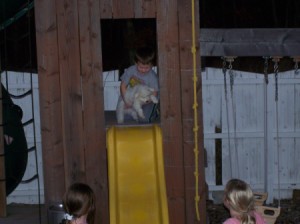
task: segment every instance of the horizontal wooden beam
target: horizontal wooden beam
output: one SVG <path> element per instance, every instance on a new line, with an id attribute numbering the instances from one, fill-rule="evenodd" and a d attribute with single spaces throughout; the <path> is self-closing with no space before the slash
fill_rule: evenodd
<path id="1" fill-rule="evenodd" d="M 300 29 L 264 29 L 260 28 L 258 29 L 200 29 L 200 50 L 201 56 L 271 56 L 299 56 L 300 52 Z"/>

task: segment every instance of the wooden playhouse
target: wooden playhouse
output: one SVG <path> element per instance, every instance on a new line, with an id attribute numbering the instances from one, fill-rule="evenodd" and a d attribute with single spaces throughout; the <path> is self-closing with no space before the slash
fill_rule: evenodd
<path id="1" fill-rule="evenodd" d="M 105 121 L 103 95 L 103 85 L 101 75 L 103 71 L 101 37 L 101 19 L 148 18 L 154 18 L 156 22 L 157 42 L 157 63 L 160 87 L 160 123 L 163 139 L 163 148 L 168 210 L 170 223 L 206 223 L 206 198 L 203 151 L 203 139 L 201 95 L 201 78 L 198 79 L 197 87 L 199 127 L 198 143 L 199 151 L 199 187 L 195 189 L 194 123 L 193 104 L 194 97 L 193 88 L 192 21 L 192 7 L 195 14 L 195 33 L 197 39 L 199 34 L 199 9 L 198 2 L 186 1 L 166 0 L 162 1 L 146 0 L 139 1 L 101 0 L 84 1 L 80 0 L 68 1 L 35 0 L 35 11 L 38 65 L 43 157 L 45 193 L 46 206 L 60 202 L 67 187 L 73 182 L 80 181 L 90 184 L 95 191 L 97 198 L 97 212 L 96 223 L 109 223 L 108 180 L 106 141 L 106 131 L 108 127 Z M 195 200 L 196 190 L 200 196 L 199 204 L 200 220 L 198 222 L 195 207 Z M 196 46 L 197 75 L 200 78 L 200 59 L 199 46 Z"/>

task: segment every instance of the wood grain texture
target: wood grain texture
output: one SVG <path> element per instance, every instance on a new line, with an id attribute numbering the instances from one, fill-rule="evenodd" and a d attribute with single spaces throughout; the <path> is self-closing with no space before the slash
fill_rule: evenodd
<path id="1" fill-rule="evenodd" d="M 42 141 L 44 174 L 45 196 L 46 204 L 61 202 L 61 198 L 65 191 L 64 155 L 63 148 L 62 121 L 61 92 L 60 83 L 59 57 L 58 42 L 57 37 L 58 33 L 57 29 L 56 10 L 56 1 L 49 1 L 37 0 L 35 3 L 35 7 L 39 10 L 35 10 L 37 47 L 40 96 L 41 129 Z"/>
<path id="2" fill-rule="evenodd" d="M 74 181 L 83 181 L 89 183 L 96 192 L 98 209 L 97 219 L 102 223 L 109 223 L 108 216 L 107 162 L 106 157 L 103 100 L 101 40 L 100 18 L 150 18 L 155 15 L 157 23 L 158 69 L 159 73 L 161 104 L 161 125 L 163 133 L 163 141 L 165 166 L 170 223 L 188 223 L 195 220 L 195 213 L 191 211 L 193 199 L 187 196 L 193 187 L 192 171 L 193 145 L 191 104 L 193 95 L 191 89 L 191 62 L 189 58 L 191 41 L 190 30 L 190 4 L 185 1 L 172 0 L 158 1 L 135 1 L 131 0 L 121 1 L 113 0 L 101 1 L 93 0 L 89 1 L 79 0 L 47 1 L 37 0 L 36 5 L 39 10 L 36 10 L 39 67 L 42 119 L 43 153 L 46 166 L 45 170 L 46 196 L 47 200 L 59 200 L 66 187 Z"/>
<path id="3" fill-rule="evenodd" d="M 61 102 L 62 108 L 62 122 L 63 128 L 64 150 L 65 155 L 64 159 L 65 165 L 65 171 L 66 185 L 68 186 L 74 182 L 81 181 L 85 182 L 85 178 L 84 171 L 85 173 L 84 148 L 83 129 L 82 110 L 82 104 L 83 104 L 81 83 L 82 79 L 81 74 L 79 40 L 79 35 L 78 18 L 79 20 L 77 1 L 67 0 L 62 1 L 57 1 L 58 38 L 60 74 Z"/>
<path id="4" fill-rule="evenodd" d="M 117 0 L 112 0 L 112 14 L 114 19 L 119 19 L 132 18 L 136 17 L 134 15 L 134 5 L 135 1 L 133 0 L 121 0 L 123 1 Z"/>
<path id="5" fill-rule="evenodd" d="M 178 181 L 174 185 L 172 179 L 184 180 L 184 165 L 183 150 L 182 125 L 181 106 L 182 102 L 177 99 L 181 99 L 181 92 L 179 58 L 179 44 L 178 39 L 179 33 L 178 20 L 178 16 L 177 12 L 178 8 L 177 1 L 173 0 L 157 1 L 157 28 L 158 50 L 158 66 L 160 82 L 161 110 L 161 124 L 163 132 L 163 141 L 165 161 L 165 169 L 167 182 L 167 190 L 169 210 L 170 223 L 185 223 L 185 209 L 184 182 Z"/>
<path id="6" fill-rule="evenodd" d="M 192 9 L 192 1 L 178 1 L 178 6 L 181 10 L 178 11 L 179 23 L 180 65 L 181 91 L 183 130 L 183 151 L 184 157 L 185 179 L 186 209 L 186 223 L 206 223 L 206 211 L 205 207 L 206 203 L 206 199 L 205 194 L 200 196 L 200 201 L 198 201 L 200 221 L 197 221 L 196 208 L 195 203 L 196 193 L 205 192 L 204 158 L 204 146 L 203 137 L 202 112 L 202 92 L 197 89 L 196 91 L 196 95 L 194 95 L 194 86 L 193 79 L 194 72 L 196 72 L 197 82 L 196 87 L 201 86 L 201 81 L 200 54 L 198 41 L 200 29 L 199 25 L 199 10 L 198 3 L 194 3 L 194 9 Z M 198 106 L 196 111 L 198 131 L 197 133 L 193 132 L 195 117 L 193 106 L 196 101 Z M 196 71 L 194 69 L 192 47 L 195 47 L 196 53 L 195 67 Z M 193 151 L 196 147 L 194 138 L 196 133 L 198 144 L 197 147 L 198 151 L 198 155 Z M 198 184 L 198 189 L 196 189 L 196 179 L 194 174 L 197 170 L 198 174 L 197 178 Z M 194 34 L 195 46 L 193 46 L 193 28 L 194 30 Z M 198 160 L 198 166 L 196 167 L 195 159 Z M 193 15 L 192 10 L 194 10 L 194 19 L 192 16 Z M 194 28 L 192 22 L 194 20 Z"/>
<path id="7" fill-rule="evenodd" d="M 108 222 L 108 200 L 107 177 L 107 169 L 105 136 L 103 91 L 102 74 L 101 38 L 100 30 L 99 5 L 98 0 L 89 1 L 79 0 L 78 3 L 80 39 L 80 54 L 82 82 L 83 116 L 84 135 L 82 137 L 84 140 L 84 146 L 85 170 L 87 183 L 89 183 L 93 189 L 96 195 L 96 207 L 98 212 L 96 214 L 96 223 L 104 223 Z"/>

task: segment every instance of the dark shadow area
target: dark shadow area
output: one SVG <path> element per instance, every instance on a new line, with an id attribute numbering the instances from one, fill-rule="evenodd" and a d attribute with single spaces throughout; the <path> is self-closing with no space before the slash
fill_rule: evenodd
<path id="1" fill-rule="evenodd" d="M 250 1 L 244 0 L 229 0 L 225 1 L 219 0 L 199 0 L 200 16 L 200 27 L 203 28 L 300 28 L 300 16 L 299 12 L 300 6 L 300 1 L 296 0 L 290 0 L 286 1 L 278 0 L 254 0 Z"/>
<path id="2" fill-rule="evenodd" d="M 33 8 L 24 15 L 20 17 L 10 17 L 15 19 L 13 23 L 9 23 L 9 20 L 2 23 L 0 29 L 0 51 L 1 71 L 7 71 L 30 72 L 37 73 L 37 61 L 36 46 L 35 23 L 34 10 Z"/>
<path id="3" fill-rule="evenodd" d="M 12 203 L 8 205 L 7 206 L 7 217 L 3 218 L 0 218 L 0 223 L 3 224 L 30 224 L 47 223 L 47 213 L 46 209 L 44 205 L 21 204 Z"/>
<path id="4" fill-rule="evenodd" d="M 101 22 L 102 55 L 103 59 L 103 71 L 118 70 L 122 73 L 126 68 L 133 64 L 133 58 L 135 50 L 136 49 L 143 46 L 148 46 L 157 49 L 156 26 L 156 19 L 102 19 Z"/>
<path id="5" fill-rule="evenodd" d="M 216 0 L 199 0 L 200 20 L 200 28 L 300 28 L 300 1 L 296 0 L 283 1 L 279 0 L 260 0 L 246 1 L 230 0 L 226 1 Z M 1 71 L 5 70 L 29 72 L 36 72 L 37 70 L 34 8 L 31 8 L 28 13 L 11 22 L 8 22 L 24 9 L 30 1 L 26 0 L 1 0 L 0 7 L 0 33 Z M 156 46 L 156 36 L 155 19 L 109 19 L 105 20 L 101 20 L 102 43 L 104 71 L 110 70 L 116 68 L 121 70 L 129 66 L 132 56 L 132 49 L 143 44 Z M 3 27 L 6 23 L 10 23 L 10 25 Z"/>
<path id="6" fill-rule="evenodd" d="M 232 69 L 235 70 L 250 72 L 264 74 L 265 64 L 265 60 L 262 55 L 261 57 L 236 57 L 232 63 Z M 201 65 L 203 70 L 206 67 L 223 68 L 223 61 L 222 57 L 202 57 L 202 60 Z M 295 68 L 295 63 L 291 57 L 282 57 L 279 62 L 278 65 L 278 72 L 283 72 L 296 69 Z M 267 72 L 270 73 L 274 73 L 274 63 L 270 57 L 268 60 Z M 227 70 L 228 68 L 228 62 L 227 64 Z"/>

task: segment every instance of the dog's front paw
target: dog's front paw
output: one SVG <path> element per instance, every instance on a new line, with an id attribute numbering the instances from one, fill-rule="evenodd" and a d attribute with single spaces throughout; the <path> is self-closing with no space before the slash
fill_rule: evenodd
<path id="1" fill-rule="evenodd" d="M 124 123 L 124 114 L 123 114 L 119 111 L 117 111 L 117 123 L 120 124 Z"/>
<path id="2" fill-rule="evenodd" d="M 136 121 L 138 121 L 138 116 L 136 112 L 134 111 L 132 111 L 131 114 L 132 118 Z"/>
<path id="3" fill-rule="evenodd" d="M 123 124 L 124 123 L 124 119 L 117 119 L 117 123 L 119 124 Z"/>
<path id="4" fill-rule="evenodd" d="M 143 119 L 145 119 L 145 114 L 144 116 L 143 110 L 139 110 L 141 111 L 138 111 L 138 116 Z"/>

